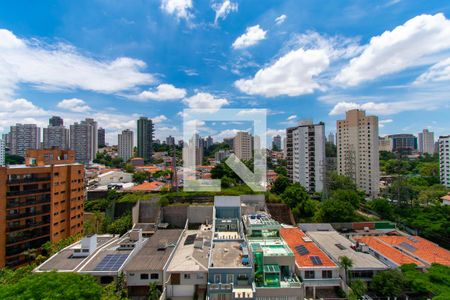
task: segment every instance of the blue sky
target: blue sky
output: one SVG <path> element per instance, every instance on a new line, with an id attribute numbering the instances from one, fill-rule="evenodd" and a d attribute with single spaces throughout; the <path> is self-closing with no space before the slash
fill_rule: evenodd
<path id="1" fill-rule="evenodd" d="M 335 120 L 342 118 L 346 109 L 358 107 L 379 116 L 381 135 L 406 132 L 415 134 L 426 127 L 439 135 L 450 134 L 450 3 L 446 1 L 414 1 L 396 0 L 374 1 L 279 1 L 228 0 L 204 1 L 187 0 L 119 1 L 39 1 L 32 5 L 27 1 L 0 2 L 0 132 L 7 132 L 9 126 L 17 122 L 34 123 L 45 126 L 50 115 L 61 115 L 68 124 L 92 116 L 107 130 L 107 141 L 117 143 L 117 133 L 126 128 L 134 129 L 136 120 L 141 114 L 155 119 L 158 138 L 171 134 L 177 137 L 182 135 L 181 111 L 185 108 L 263 108 L 269 109 L 268 126 L 270 135 L 282 134 L 285 128 L 304 118 L 326 122 L 326 132 L 335 131 Z M 249 126 L 230 122 L 226 124 L 204 124 L 202 135 L 210 134 L 220 139 Z"/>

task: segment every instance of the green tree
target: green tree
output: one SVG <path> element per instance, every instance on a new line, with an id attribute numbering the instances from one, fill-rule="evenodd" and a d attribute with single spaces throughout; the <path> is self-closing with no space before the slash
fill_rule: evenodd
<path id="1" fill-rule="evenodd" d="M 339 258 L 339 263 L 342 269 L 343 268 L 344 270 L 345 276 L 345 280 L 348 284 L 351 280 L 350 275 L 348 271 L 349 271 L 349 269 L 353 267 L 353 260 L 346 256 L 342 256 L 340 257 Z"/>
<path id="2" fill-rule="evenodd" d="M 280 174 L 274 182 L 271 188 L 271 192 L 277 194 L 282 194 L 286 189 L 291 184 L 289 179 L 285 176 Z"/>
<path id="3" fill-rule="evenodd" d="M 228 188 L 232 187 L 236 185 L 236 180 L 227 176 L 223 176 L 225 177 L 222 177 L 221 182 L 221 187 L 224 188 Z"/>
<path id="4" fill-rule="evenodd" d="M 158 288 L 157 284 L 153 282 L 152 281 L 149 285 L 148 300 L 159 300 L 161 293 L 159 289 Z"/>
<path id="5" fill-rule="evenodd" d="M 322 222 L 351 222 L 355 220 L 355 209 L 351 203 L 338 200 L 327 200 L 322 203 L 320 213 L 320 218 Z"/>
<path id="6" fill-rule="evenodd" d="M 394 210 L 392 206 L 387 199 L 381 198 L 374 200 L 370 202 L 370 207 L 383 219 L 393 219 L 394 215 Z"/>
<path id="7" fill-rule="evenodd" d="M 307 200 L 311 198 L 304 187 L 297 183 L 296 183 L 287 187 L 283 193 L 281 194 L 281 198 L 285 204 L 286 203 L 290 208 L 293 208 Z"/>
<path id="8" fill-rule="evenodd" d="M 346 190 L 355 190 L 357 189 L 356 185 L 351 178 L 348 177 L 343 175 L 340 175 L 335 172 L 329 172 L 327 175 L 328 184 L 328 188 L 330 192 L 341 189 Z"/>
<path id="9" fill-rule="evenodd" d="M 349 299 L 352 300 L 356 300 L 361 299 L 362 296 L 366 294 L 367 290 L 367 283 L 359 279 L 356 280 L 352 281 L 351 286 L 351 292 L 349 295 Z"/>
<path id="10" fill-rule="evenodd" d="M 130 214 L 126 214 L 115 220 L 110 224 L 108 225 L 107 229 L 108 233 L 117 234 L 122 235 L 132 228 L 132 218 Z"/>
<path id="11" fill-rule="evenodd" d="M 134 173 L 135 171 L 135 169 L 133 165 L 129 164 L 125 164 L 123 168 L 125 172 L 130 173 Z"/>
<path id="12" fill-rule="evenodd" d="M 288 176 L 287 171 L 287 169 L 283 166 L 280 166 L 276 167 L 274 171 L 279 175 Z"/>
<path id="13" fill-rule="evenodd" d="M 404 289 L 406 286 L 406 282 L 404 276 L 400 270 L 394 269 L 389 270 L 381 271 L 374 275 L 370 284 L 370 289 L 374 291 L 379 295 L 386 297 L 398 297 L 404 293 Z"/>
<path id="14" fill-rule="evenodd" d="M 5 157 L 5 163 L 8 165 L 23 164 L 25 161 L 24 157 L 17 155 L 6 154 Z"/>
<path id="15" fill-rule="evenodd" d="M 148 173 L 143 171 L 138 171 L 133 174 L 133 182 L 140 184 L 141 184 L 146 180 L 149 178 Z"/>
<path id="16" fill-rule="evenodd" d="M 336 189 L 332 194 L 332 199 L 335 200 L 347 202 L 351 204 L 356 209 L 358 209 L 360 204 L 364 199 L 364 195 L 359 193 L 358 192 L 354 190 L 342 189 Z"/>

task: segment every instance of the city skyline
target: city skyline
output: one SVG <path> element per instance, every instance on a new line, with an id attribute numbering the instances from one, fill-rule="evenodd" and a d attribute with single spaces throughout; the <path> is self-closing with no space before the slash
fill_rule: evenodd
<path id="1" fill-rule="evenodd" d="M 271 1 L 261 4 L 254 1 L 228 1 L 232 6 L 222 7 L 218 1 L 211 4 L 187 1 L 175 8 L 162 5 L 159 1 L 126 4 L 80 2 L 75 6 L 69 3 L 60 3 L 50 7 L 43 4 L 31 12 L 23 12 L 20 1 L 2 5 L 0 12 L 0 39 L 4 42 L 0 48 L 0 57 L 10 64 L 2 66 L 0 93 L 0 133 L 6 133 L 11 125 L 35 123 L 43 129 L 52 115 L 61 116 L 67 125 L 92 117 L 106 130 L 106 142 L 116 145 L 118 133 L 125 129 L 136 131 L 136 120 L 141 116 L 150 117 L 155 124 L 155 138 L 162 139 L 170 135 L 179 140 L 182 127 L 181 111 L 185 108 L 207 107 L 214 108 L 269 108 L 269 138 L 279 134 L 285 137 L 285 129 L 302 119 L 326 122 L 325 132 L 335 131 L 335 121 L 342 118 L 345 110 L 358 107 L 380 117 L 380 135 L 403 133 L 417 134 L 426 128 L 435 133 L 435 137 L 448 134 L 445 130 L 450 124 L 445 114 L 448 109 L 448 67 L 450 8 L 443 0 L 410 5 L 404 1 L 383 1 L 371 4 L 347 1 L 331 4 L 333 10 L 318 13 L 313 2 Z M 216 136 L 226 130 L 219 124 L 203 127 L 202 137 L 210 135 L 216 140 L 234 135 L 237 131 L 247 129 L 231 124 L 227 124 L 227 136 Z M 392 67 L 380 71 L 372 67 L 385 61 Z M 396 64 L 390 64 L 397 56 L 409 58 Z M 416 43 L 417 36 L 427 36 L 427 42 Z M 289 72 L 288 66 L 293 66 L 303 72 Z M 278 71 L 286 75 L 279 78 L 272 74 Z M 397 46 L 395 53 L 389 46 L 389 42 Z M 348 13 L 335 15 L 333 11 L 343 11 Z M 433 28 L 433 33 L 426 32 L 424 28 Z M 400 41 L 399 36 L 407 36 L 406 40 Z M 126 74 L 127 81 L 117 74 Z"/>

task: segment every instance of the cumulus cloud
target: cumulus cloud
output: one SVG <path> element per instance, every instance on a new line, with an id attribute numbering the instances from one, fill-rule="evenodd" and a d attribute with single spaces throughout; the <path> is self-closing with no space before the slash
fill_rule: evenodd
<path id="1" fill-rule="evenodd" d="M 284 14 L 279 16 L 274 20 L 276 24 L 277 25 L 281 25 L 286 20 L 287 16 Z"/>
<path id="2" fill-rule="evenodd" d="M 306 50 L 300 49 L 291 51 L 281 57 L 272 64 L 258 71 L 253 78 L 247 79 L 241 79 L 235 82 L 235 86 L 241 91 L 250 95 L 261 95 L 267 97 L 274 97 L 282 95 L 293 96 L 297 96 L 312 93 L 321 86 L 313 79 L 318 75 L 324 71 L 329 65 L 330 61 L 327 52 L 322 49 L 312 49 Z"/>
<path id="3" fill-rule="evenodd" d="M 354 109 L 361 109 L 366 111 L 371 114 L 380 115 L 391 115 L 396 114 L 401 112 L 419 110 L 432 110 L 437 109 L 440 105 L 436 102 L 429 103 L 425 101 L 421 100 L 412 100 L 408 101 L 382 102 L 368 102 L 364 103 L 346 102 L 340 102 L 335 105 L 329 113 L 329 115 L 340 115 L 345 114 L 346 111 Z"/>
<path id="4" fill-rule="evenodd" d="M 178 19 L 184 19 L 189 20 L 192 16 L 192 15 L 191 11 L 193 7 L 192 0 L 162 0 L 161 3 L 161 9 L 168 14 L 173 15 Z"/>
<path id="5" fill-rule="evenodd" d="M 259 26 L 261 25 L 254 25 L 256 26 L 247 27 L 246 32 L 237 38 L 231 46 L 235 49 L 243 49 L 255 45 L 266 38 L 266 33 L 268 32 L 264 30 Z"/>
<path id="6" fill-rule="evenodd" d="M 137 86 L 152 83 L 154 79 L 153 75 L 141 71 L 146 66 L 143 61 L 125 57 L 120 57 L 111 61 L 97 59 L 78 53 L 72 46 L 65 44 L 49 45 L 35 39 L 31 40 L 22 39 L 14 35 L 10 30 L 0 29 L 0 96 L 12 98 L 19 83 L 28 83 L 36 88 L 46 90 L 79 89 L 105 93 L 113 93 L 129 90 Z"/>
<path id="7" fill-rule="evenodd" d="M 433 82 L 450 81 L 450 58 L 448 58 L 436 64 L 429 68 L 426 72 L 422 74 L 415 80 L 414 84 L 421 84 L 429 82 Z"/>
<path id="8" fill-rule="evenodd" d="M 361 54 L 351 60 L 349 64 L 340 71 L 335 78 L 336 83 L 348 86 L 354 86 L 366 81 L 372 80 L 382 76 L 398 72 L 410 67 L 426 63 L 425 59 L 429 59 L 434 54 L 450 49 L 450 21 L 441 13 L 434 15 L 419 15 L 409 20 L 402 25 L 398 26 L 391 31 L 386 31 L 381 35 L 372 37 L 369 43 Z"/>
<path id="9" fill-rule="evenodd" d="M 379 127 L 382 128 L 387 124 L 391 123 L 394 121 L 391 119 L 382 119 L 384 120 L 379 120 Z"/>
<path id="10" fill-rule="evenodd" d="M 91 109 L 86 103 L 84 100 L 76 98 L 72 98 L 70 99 L 64 99 L 57 104 L 57 107 L 62 109 L 67 110 L 74 112 L 80 112 L 78 113 L 90 111 Z"/>
<path id="11" fill-rule="evenodd" d="M 177 88 L 170 84 L 159 84 L 154 91 L 148 90 L 149 91 L 144 91 L 137 95 L 131 98 L 139 101 L 152 100 L 161 101 L 181 99 L 186 96 L 186 90 L 181 88 Z"/>
<path id="12" fill-rule="evenodd" d="M 292 115 L 287 118 L 288 121 L 293 120 L 295 120 L 297 117 L 297 115 Z"/>
<path id="13" fill-rule="evenodd" d="M 219 19 L 221 19 L 225 20 L 228 15 L 232 12 L 236 12 L 238 9 L 238 3 L 235 3 L 229 0 L 224 0 L 223 2 L 219 3 L 214 3 L 212 4 L 212 8 L 215 12 L 215 17 L 214 24 L 218 24 Z"/>
<path id="14" fill-rule="evenodd" d="M 158 115 L 160 116 L 153 117 L 151 118 L 152 122 L 156 124 L 161 123 L 167 120 L 168 120 L 166 116 L 164 115 Z"/>
<path id="15" fill-rule="evenodd" d="M 224 98 L 219 98 L 209 93 L 201 92 L 200 92 L 192 96 L 184 99 L 183 101 L 189 108 L 196 109 L 211 109 L 215 110 L 220 109 L 222 106 L 230 104 L 228 100 Z"/>

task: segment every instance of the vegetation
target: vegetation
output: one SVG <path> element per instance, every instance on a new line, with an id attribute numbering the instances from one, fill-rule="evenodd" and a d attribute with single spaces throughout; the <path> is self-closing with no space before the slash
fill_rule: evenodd
<path id="1" fill-rule="evenodd" d="M 348 271 L 353 265 L 353 262 L 349 257 L 345 256 L 341 256 L 343 257 L 339 257 L 339 263 L 342 268 L 344 268 L 345 274 L 345 280 L 348 284 L 351 281 L 350 274 Z"/>
<path id="2" fill-rule="evenodd" d="M 149 285 L 148 300 L 158 300 L 160 297 L 161 293 L 158 288 L 156 284 L 157 283 L 151 282 Z"/>
<path id="3" fill-rule="evenodd" d="M 111 222 L 111 223 L 107 225 L 107 232 L 109 233 L 122 235 L 124 234 L 132 228 L 132 219 L 131 214 L 125 214 L 119 218 Z"/>
<path id="4" fill-rule="evenodd" d="M 97 152 L 96 157 L 93 162 L 95 163 L 102 164 L 109 167 L 118 168 L 122 168 L 124 164 L 122 158 L 113 158 L 108 154 L 104 152 Z"/>
<path id="5" fill-rule="evenodd" d="M 26 161 L 25 160 L 24 157 L 18 155 L 6 154 L 5 155 L 5 162 L 7 165 L 22 164 Z"/>

